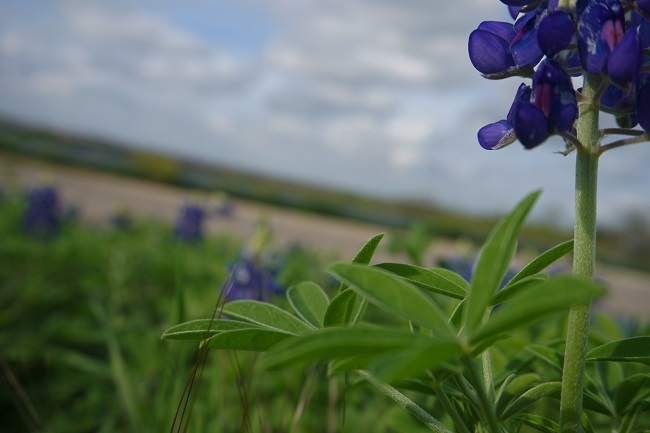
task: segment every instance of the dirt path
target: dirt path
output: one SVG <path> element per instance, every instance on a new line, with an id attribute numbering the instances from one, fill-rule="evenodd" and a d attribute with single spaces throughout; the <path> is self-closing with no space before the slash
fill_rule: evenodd
<path id="1" fill-rule="evenodd" d="M 80 207 L 83 218 L 98 223 L 106 223 L 118 208 L 126 208 L 135 216 L 142 218 L 154 218 L 172 222 L 184 200 L 198 197 L 190 191 L 161 184 L 82 169 L 61 166 L 0 154 L 0 186 L 11 190 L 51 183 L 59 187 L 65 200 L 76 204 Z M 389 231 L 386 227 L 308 213 L 293 209 L 284 208 L 235 199 L 233 217 L 212 217 L 207 227 L 212 232 L 223 231 L 245 237 L 250 236 L 259 218 L 263 217 L 271 224 L 275 245 L 287 245 L 296 243 L 344 258 L 351 258 L 368 239 L 379 233 Z M 650 320 L 650 274 L 599 265 L 599 277 L 611 287 L 611 294 L 606 300 L 599 304 L 599 308 L 617 315 L 631 315 Z M 456 251 L 453 243 L 439 239 L 433 245 L 427 257 L 431 263 L 438 257 L 452 257 Z M 404 258 L 391 256 L 387 251 L 384 243 L 376 255 L 376 261 L 398 261 Z"/>

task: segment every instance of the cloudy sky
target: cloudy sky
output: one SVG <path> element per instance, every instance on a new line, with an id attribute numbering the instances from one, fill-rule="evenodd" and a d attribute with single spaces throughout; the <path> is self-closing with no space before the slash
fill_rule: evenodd
<path id="1" fill-rule="evenodd" d="M 515 144 L 501 151 L 483 151 L 476 141 L 476 131 L 484 124 L 504 118 L 520 80 L 515 78 L 499 82 L 486 81 L 471 67 L 466 50 L 468 33 L 485 19 L 509 20 L 505 7 L 498 0 L 185 0 L 1 0 L 0 5 L 0 116 L 110 138 L 124 143 L 293 179 L 380 196 L 427 200 L 446 207 L 486 214 L 504 213 L 531 189 L 545 189 L 535 213 L 536 218 L 569 225 L 572 218 L 574 156 L 560 156 L 561 143 L 554 140 L 530 152 Z M 607 153 L 601 160 L 600 217 L 605 224 L 615 224 L 630 210 L 649 214 L 650 143 Z"/>

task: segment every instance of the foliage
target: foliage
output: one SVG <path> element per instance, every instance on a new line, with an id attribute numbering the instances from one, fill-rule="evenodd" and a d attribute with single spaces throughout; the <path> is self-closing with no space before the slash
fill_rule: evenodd
<path id="1" fill-rule="evenodd" d="M 299 283 L 287 291 L 290 309 L 283 310 L 271 304 L 255 301 L 239 301 L 225 304 L 222 315 L 234 320 L 221 320 L 212 325 L 210 334 L 206 336 L 207 321 L 183 323 L 164 332 L 163 338 L 202 340 L 207 347 L 269 353 L 261 362 L 274 374 L 285 369 L 326 361 L 329 374 L 346 373 L 364 380 L 406 409 L 428 429 L 439 432 L 559 431 L 557 423 L 563 359 L 563 336 L 568 307 L 603 297 L 607 290 L 593 282 L 564 275 L 549 276 L 542 271 L 572 250 L 570 240 L 541 254 L 508 281 L 503 281 L 515 253 L 518 234 L 539 193 L 527 195 L 494 229 L 484 245 L 469 281 L 449 270 L 394 263 L 368 265 L 382 234 L 370 240 L 351 263 L 336 262 L 327 269 L 342 285 L 332 298 L 314 282 Z M 609 327 L 593 327 L 584 401 L 584 427 L 586 431 L 639 431 L 650 426 L 650 406 L 649 377 L 650 337 L 626 335 L 621 329 L 602 319 Z M 425 407 L 415 403 L 427 397 Z M 376 314 L 364 314 L 371 306 Z"/>
<path id="2" fill-rule="evenodd" d="M 130 220 L 128 227 L 100 229 L 73 223 L 61 224 L 56 235 L 45 238 L 23 233 L 23 218 L 27 205 L 23 200 L 7 195 L 0 203 L 0 385 L 0 431 L 95 432 L 154 432 L 167 431 L 184 385 L 196 357 L 196 348 L 181 344 L 170 345 L 160 341 L 160 333 L 171 325 L 207 313 L 206 300 L 216 300 L 218 285 L 226 278 L 228 264 L 237 259 L 243 242 L 228 235 L 206 236 L 202 242 L 189 244 L 175 240 L 172 227 L 150 221 Z M 202 397 L 193 410 L 192 431 L 236 431 L 243 414 L 236 383 L 243 380 L 251 384 L 251 415 L 265 420 L 265 428 L 291 425 L 297 406 L 295 395 L 309 391 L 317 401 L 327 401 L 327 387 L 312 383 L 305 392 L 304 376 L 314 375 L 317 370 L 298 370 L 270 375 L 258 371 L 254 356 L 214 353 L 206 366 Z M 295 248 L 276 252 L 278 261 L 284 263 L 278 278 L 285 287 L 309 278 L 327 286 L 329 280 L 320 270 L 322 259 L 315 253 Z M 353 411 L 349 419 L 367 432 L 369 421 L 362 411 Z M 315 432 L 324 416 L 300 419 L 301 425 Z M 323 414 L 325 405 L 312 407 L 314 413 Z"/>

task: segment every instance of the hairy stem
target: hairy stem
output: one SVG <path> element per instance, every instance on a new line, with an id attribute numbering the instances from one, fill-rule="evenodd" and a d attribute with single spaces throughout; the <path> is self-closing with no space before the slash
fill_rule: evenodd
<path id="1" fill-rule="evenodd" d="M 377 379 L 370 373 L 364 370 L 356 370 L 354 371 L 376 388 L 394 401 L 399 405 L 407 410 L 427 427 L 431 430 L 438 433 L 452 433 L 447 428 L 423 409 L 395 388 Z"/>
<path id="2" fill-rule="evenodd" d="M 596 219 L 597 185 L 599 125 L 599 112 L 596 92 L 601 83 L 599 78 L 586 73 L 584 82 L 583 91 L 586 101 L 592 101 L 580 105 L 577 126 L 577 138 L 585 148 L 578 149 L 576 159 L 574 249 L 573 273 L 576 277 L 590 280 L 594 278 L 596 242 Z M 581 423 L 585 362 L 591 307 L 591 303 L 584 303 L 572 307 L 569 312 L 560 408 L 560 428 L 562 433 L 578 433 L 582 431 Z"/>

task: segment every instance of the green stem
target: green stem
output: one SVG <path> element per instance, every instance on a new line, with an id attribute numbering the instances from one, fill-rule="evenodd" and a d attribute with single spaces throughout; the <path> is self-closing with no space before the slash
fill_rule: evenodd
<path id="1" fill-rule="evenodd" d="M 583 89 L 584 101 L 580 103 L 577 125 L 577 138 L 583 145 L 584 149 L 578 149 L 576 158 L 574 252 L 573 272 L 576 277 L 590 280 L 594 278 L 596 242 L 596 217 L 599 123 L 599 113 L 598 102 L 594 99 L 601 80 L 597 77 L 586 74 Z M 581 421 L 585 363 L 591 308 L 591 302 L 574 306 L 570 309 L 569 314 L 562 384 L 562 390 L 560 408 L 560 427 L 562 433 L 579 433 L 582 429 Z"/>
<path id="2" fill-rule="evenodd" d="M 467 372 L 467 377 L 471 385 L 475 388 L 479 402 L 487 427 L 487 431 L 494 433 L 500 432 L 495 413 L 494 400 L 490 401 L 483 378 L 478 374 L 472 358 L 468 355 L 462 356 L 462 361 Z"/>
<path id="3" fill-rule="evenodd" d="M 415 403 L 396 389 L 389 385 L 377 379 L 370 373 L 364 370 L 355 370 L 355 372 L 402 407 L 406 409 L 414 416 L 432 431 L 439 433 L 452 433 L 446 427 Z"/>
<path id="4" fill-rule="evenodd" d="M 451 401 L 444 390 L 441 383 L 437 381 L 435 377 L 431 377 L 433 381 L 432 386 L 437 396 L 444 408 L 451 418 L 455 426 L 458 433 L 471 433 L 469 429 Z"/>

